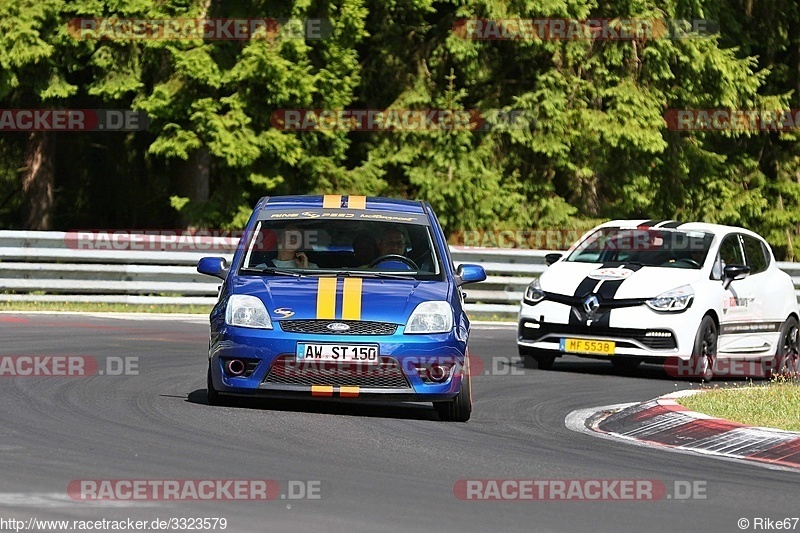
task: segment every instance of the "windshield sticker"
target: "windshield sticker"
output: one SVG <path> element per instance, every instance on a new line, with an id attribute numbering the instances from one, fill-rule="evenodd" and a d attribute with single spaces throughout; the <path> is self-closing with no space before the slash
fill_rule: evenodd
<path id="1" fill-rule="evenodd" d="M 362 210 L 356 210 L 342 209 L 335 211 L 326 211 L 314 209 L 307 209 L 300 211 L 276 211 L 264 210 L 260 216 L 260 220 L 290 219 L 295 220 L 336 219 L 363 220 L 429 225 L 429 222 L 425 214 L 390 212 L 366 212 Z"/>

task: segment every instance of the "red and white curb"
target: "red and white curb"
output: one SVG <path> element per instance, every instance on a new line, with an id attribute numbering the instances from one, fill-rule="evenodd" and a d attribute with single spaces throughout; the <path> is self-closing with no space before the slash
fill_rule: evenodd
<path id="1" fill-rule="evenodd" d="M 677 398 L 700 392 L 695 390 L 686 390 L 666 395 L 646 402 L 603 407 L 576 411 L 567 416 L 565 422 L 568 428 L 580 432 L 630 441 L 637 444 L 658 447 L 680 452 L 706 455 L 742 461 L 769 467 L 800 471 L 800 433 L 768 428 L 753 427 L 691 411 L 675 402 Z"/>

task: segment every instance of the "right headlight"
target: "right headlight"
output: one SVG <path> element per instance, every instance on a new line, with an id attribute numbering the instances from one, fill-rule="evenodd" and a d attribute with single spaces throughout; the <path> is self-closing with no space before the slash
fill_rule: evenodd
<path id="1" fill-rule="evenodd" d="M 225 320 L 228 325 L 264 329 L 273 329 L 273 325 L 262 300 L 257 297 L 250 295 L 233 294 L 229 297 L 226 310 L 226 316 Z"/>
<path id="2" fill-rule="evenodd" d="M 545 294 L 541 287 L 539 278 L 535 278 L 529 285 L 526 289 L 524 294 L 523 301 L 527 304 L 534 305 L 545 299 Z"/>
<path id="3" fill-rule="evenodd" d="M 437 333 L 446 333 L 453 329 L 453 310 L 449 303 L 445 301 L 428 301 L 418 304 L 412 313 L 404 330 L 404 334 Z"/>
<path id="4" fill-rule="evenodd" d="M 647 300 L 646 303 L 651 309 L 661 312 L 678 312 L 683 311 L 689 307 L 693 301 L 694 295 L 694 291 L 690 285 L 685 285 L 678 288 L 665 292 L 654 298 Z"/>

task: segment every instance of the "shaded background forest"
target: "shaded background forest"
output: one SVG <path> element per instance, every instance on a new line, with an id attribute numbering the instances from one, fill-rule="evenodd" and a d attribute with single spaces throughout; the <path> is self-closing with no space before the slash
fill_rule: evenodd
<path id="1" fill-rule="evenodd" d="M 131 133 L 71 132 L 0 132 L 0 228 L 46 229 L 193 227 L 239 229 L 260 196 L 302 193 L 345 193 L 423 198 L 431 202 L 447 231 L 559 228 L 585 228 L 602 219 L 636 217 L 710 221 L 744 226 L 765 234 L 781 259 L 795 259 L 800 245 L 800 143 L 796 132 L 677 132 L 668 130 L 664 117 L 668 109 L 800 109 L 800 3 L 793 0 L 285 0 L 0 0 L 0 108 L 134 109 L 146 112 L 152 121 L 147 131 Z M 320 18 L 330 20 L 332 33 L 320 41 L 282 37 L 244 41 L 80 40 L 67 32 L 67 22 L 76 17 L 164 18 Z M 274 110 L 296 108 L 329 109 L 522 109 L 534 120 L 529 128 L 488 131 L 368 132 L 327 131 L 285 132 L 269 124 Z M 452 32 L 457 20 L 474 17 L 704 19 L 718 23 L 719 34 L 680 39 L 590 40 L 467 40 Z"/>

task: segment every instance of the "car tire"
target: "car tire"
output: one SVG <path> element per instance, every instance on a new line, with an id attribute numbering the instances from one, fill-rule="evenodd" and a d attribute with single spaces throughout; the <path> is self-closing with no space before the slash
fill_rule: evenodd
<path id="1" fill-rule="evenodd" d="M 779 341 L 775 356 L 765 369 L 764 373 L 766 377 L 783 376 L 794 376 L 800 373 L 800 354 L 798 351 L 798 334 L 799 324 L 797 318 L 790 316 L 781 327 Z"/>
<path id="2" fill-rule="evenodd" d="M 207 375 L 207 403 L 212 406 L 233 406 L 235 403 L 235 398 L 222 395 L 214 388 L 211 373 L 210 360 Z"/>
<path id="3" fill-rule="evenodd" d="M 703 317 L 698 329 L 694 343 L 691 361 L 691 367 L 695 376 L 705 381 L 710 382 L 714 376 L 714 368 L 716 361 L 718 342 L 718 329 L 714 320 L 711 316 L 707 315 Z"/>
<path id="4" fill-rule="evenodd" d="M 642 361 L 637 359 L 617 358 L 612 358 L 611 362 L 614 367 L 619 370 L 626 373 L 628 372 L 632 372 L 638 369 Z"/>
<path id="5" fill-rule="evenodd" d="M 553 366 L 557 356 L 552 355 L 548 355 L 536 355 L 532 357 L 536 363 L 536 368 L 542 370 L 550 370 Z"/>
<path id="6" fill-rule="evenodd" d="M 519 346 L 519 354 L 522 360 L 524 369 L 534 369 L 547 370 L 551 369 L 557 356 L 549 354 L 545 351 L 532 348 L 524 347 Z"/>
<path id="7" fill-rule="evenodd" d="M 462 376 L 460 389 L 456 397 L 451 400 L 443 402 L 433 402 L 434 407 L 442 421 L 466 422 L 470 419 L 472 408 L 471 377 L 469 366 L 469 356 L 465 357 L 464 371 Z"/>

